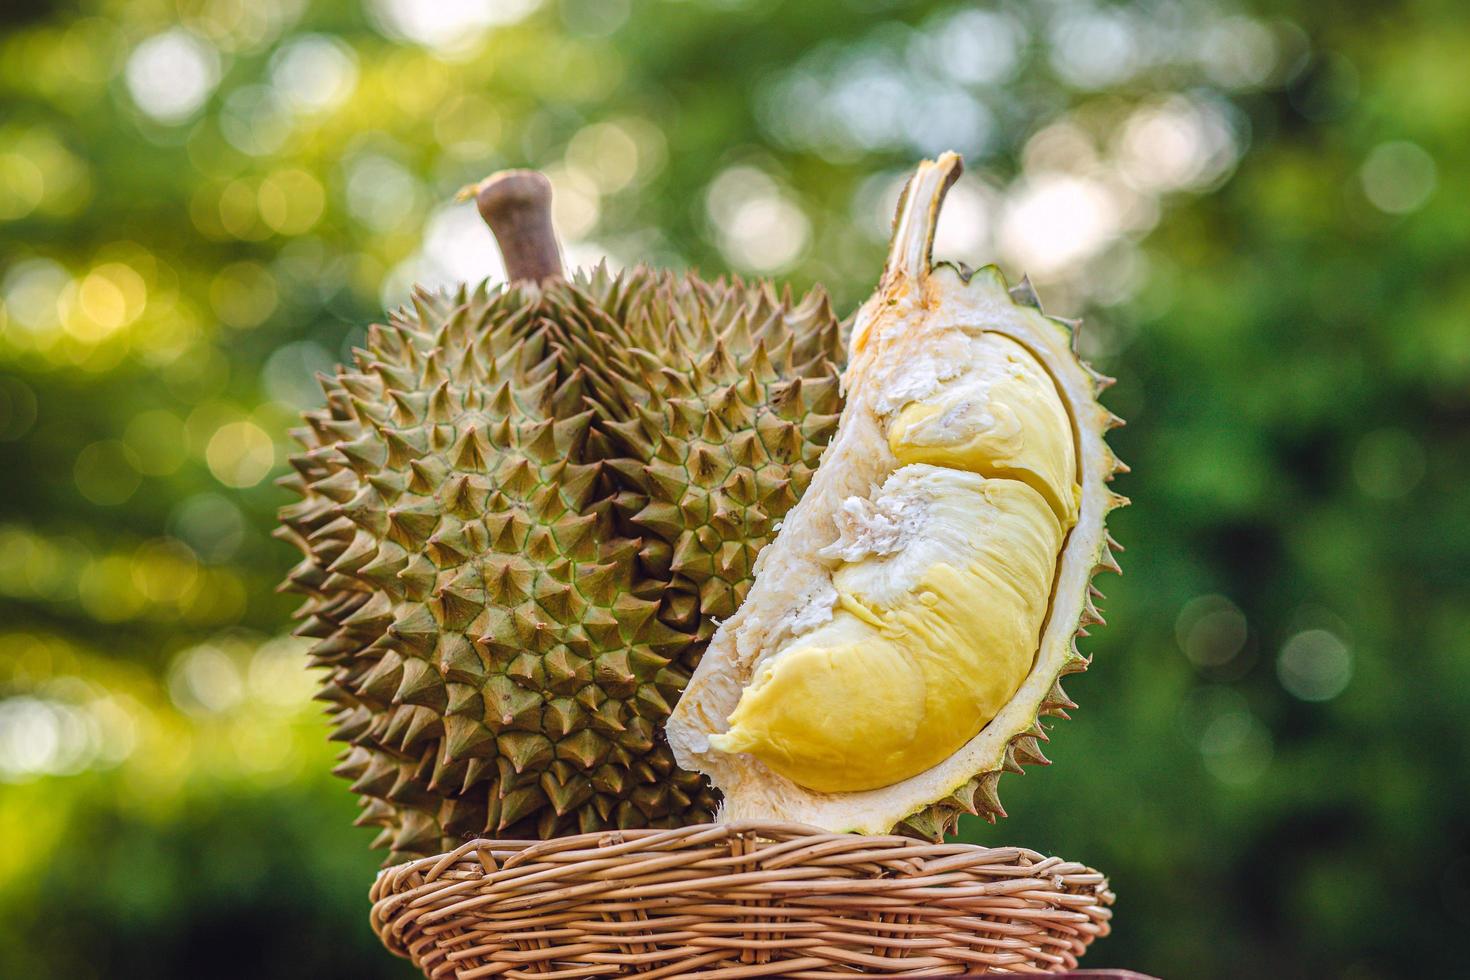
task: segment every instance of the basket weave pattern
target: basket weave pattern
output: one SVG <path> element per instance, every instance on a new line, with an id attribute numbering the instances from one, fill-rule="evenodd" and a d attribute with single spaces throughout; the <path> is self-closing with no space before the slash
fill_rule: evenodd
<path id="1" fill-rule="evenodd" d="M 384 870 L 372 888 L 372 925 L 389 950 L 409 958 L 430 977 L 578 978 L 607 976 L 733 978 L 768 976 L 826 978 L 863 974 L 932 976 L 986 971 L 1034 973 L 1072 969 L 1091 940 L 1108 933 L 1113 898 L 1103 874 L 1022 848 L 926 843 L 902 837 L 829 834 L 791 823 L 745 822 L 691 826 L 673 830 L 593 833 L 545 841 L 473 840 L 445 854 Z"/>

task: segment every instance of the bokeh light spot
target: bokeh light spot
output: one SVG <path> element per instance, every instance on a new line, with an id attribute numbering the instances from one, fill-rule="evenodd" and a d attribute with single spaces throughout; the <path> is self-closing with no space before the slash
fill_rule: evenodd
<path id="1" fill-rule="evenodd" d="M 540 0 L 373 0 L 371 10 L 379 26 L 388 36 L 408 40 L 451 54 L 464 54 L 472 51 L 480 44 L 487 29 L 494 26 L 514 23 L 525 18 L 540 6 Z"/>
<path id="2" fill-rule="evenodd" d="M 263 85 L 245 85 L 233 90 L 225 97 L 222 109 L 217 118 L 221 133 L 229 143 L 237 149 L 252 156 L 267 156 L 281 149 L 292 130 L 292 119 L 275 88 Z"/>
<path id="3" fill-rule="evenodd" d="M 179 123 L 191 117 L 203 104 L 218 83 L 220 72 L 220 60 L 217 50 L 201 37 L 183 28 L 174 28 L 145 39 L 133 51 L 127 61 L 125 76 L 129 92 L 137 106 L 150 117 L 162 123 Z"/>
<path id="4" fill-rule="evenodd" d="M 275 278 L 265 267 L 253 262 L 237 262 L 222 268 L 211 281 L 209 292 L 211 306 L 222 322 L 235 328 L 246 329 L 257 326 L 266 320 L 277 307 L 278 293 Z"/>
<path id="5" fill-rule="evenodd" d="M 123 263 L 112 262 L 99 265 L 79 280 L 69 283 L 58 300 L 61 319 L 68 334 L 80 341 L 91 344 L 100 343 L 138 319 L 147 301 L 147 285 L 136 270 Z"/>
<path id="6" fill-rule="evenodd" d="M 973 262 L 988 256 L 991 246 L 992 216 L 997 203 L 993 195 L 977 180 L 963 177 L 948 192 L 936 229 L 933 251 L 936 257 Z"/>
<path id="7" fill-rule="evenodd" d="M 601 199 L 598 185 L 582 170 L 557 167 L 546 170 L 546 174 L 553 187 L 552 207 L 554 224 L 569 241 L 575 242 L 590 234 L 596 228 L 601 212 Z"/>
<path id="8" fill-rule="evenodd" d="M 303 170 L 293 168 L 275 172 L 262 181 L 259 191 L 259 209 L 262 220 L 273 230 L 284 235 L 300 235 L 312 229 L 321 217 L 325 206 L 325 196 L 321 184 L 310 174 Z"/>
<path id="9" fill-rule="evenodd" d="M 587 176 L 602 194 L 614 193 L 630 185 L 639 174 L 639 146 L 627 131 L 615 123 L 606 122 L 589 125 L 578 131 L 569 142 L 566 151 L 567 166 Z"/>
<path id="10" fill-rule="evenodd" d="M 141 480 L 137 455 L 121 440 L 103 440 L 88 444 L 78 453 L 73 469 L 75 484 L 84 497 L 95 504 L 109 507 L 127 501 L 139 487 Z"/>
<path id="11" fill-rule="evenodd" d="M 1226 597 L 1219 595 L 1204 595 L 1192 599 L 1183 606 L 1176 620 L 1176 639 L 1181 649 L 1196 668 L 1209 668 L 1225 666 L 1244 650 L 1248 635 L 1247 621 L 1240 609 Z"/>
<path id="12" fill-rule="evenodd" d="M 1001 218 L 999 239 L 1002 252 L 1021 272 L 1037 276 L 1057 275 L 1100 252 L 1119 233 L 1120 215 L 1117 203 L 1106 186 L 1094 179 L 1066 174 L 1044 173 L 1028 177 L 1009 195 Z"/>
<path id="13" fill-rule="evenodd" d="M 1364 193 L 1374 206 L 1389 214 L 1406 214 L 1417 210 L 1423 206 L 1434 192 L 1437 180 L 1437 169 L 1432 157 L 1418 145 L 1405 141 L 1393 141 L 1376 146 L 1363 163 L 1359 174 Z"/>
<path id="14" fill-rule="evenodd" d="M 1115 155 L 1117 166 L 1125 180 L 1139 189 L 1158 192 L 1205 189 L 1229 173 L 1238 159 L 1240 149 L 1224 112 L 1215 104 L 1182 96 L 1175 96 L 1157 103 L 1144 105 L 1133 112 L 1122 126 Z"/>
<path id="15" fill-rule="evenodd" d="M 347 168 L 346 195 L 348 212 L 357 220 L 373 231 L 388 232 L 403 226 L 418 206 L 419 183 L 404 166 L 389 157 L 374 153 L 365 153 L 354 159 Z"/>
<path id="16" fill-rule="evenodd" d="M 169 669 L 167 683 L 171 700 L 180 711 L 193 716 L 207 716 L 229 711 L 243 700 L 244 686 L 240 670 L 231 656 L 214 644 L 204 644 L 184 651 L 175 657 Z"/>
<path id="17" fill-rule="evenodd" d="M 72 775 L 85 769 L 96 754 L 100 739 L 97 722 L 79 707 L 57 701 L 26 696 L 0 699 L 0 782 L 18 782 L 46 775 Z"/>
<path id="18" fill-rule="evenodd" d="M 769 175 L 751 166 L 734 166 L 720 173 L 710 184 L 706 194 L 706 209 L 715 231 L 717 245 L 728 260 L 741 269 L 759 273 L 779 272 L 791 266 L 805 250 L 810 236 L 810 222 L 800 208 Z"/>
<path id="19" fill-rule="evenodd" d="M 143 543 L 134 556 L 132 572 L 134 584 L 144 597 L 155 603 L 177 603 L 190 591 L 198 577 L 198 561 L 192 550 L 182 542 L 175 539 L 159 539 Z"/>
<path id="20" fill-rule="evenodd" d="M 416 284 L 429 288 L 448 288 L 464 282 L 476 283 L 486 278 L 501 280 L 505 275 L 503 260 L 490 232 L 471 203 L 456 203 L 443 206 L 432 215 L 427 224 L 421 251 L 395 266 L 384 279 L 380 294 L 384 307 L 392 308 L 408 300 L 409 290 Z"/>
<path id="21" fill-rule="evenodd" d="M 358 75 L 355 55 L 349 47 L 339 39 L 323 34 L 304 34 L 293 38 L 276 51 L 269 62 L 272 84 L 291 108 L 304 113 L 321 113 L 336 107 L 350 96 L 356 84 Z"/>
<path id="22" fill-rule="evenodd" d="M 221 426 L 209 440 L 205 454 L 206 463 L 216 479 L 227 486 L 235 488 L 247 488 L 259 484 L 268 474 L 275 463 L 275 448 L 270 436 L 260 427 L 253 422 L 242 420 Z"/>
<path id="23" fill-rule="evenodd" d="M 424 253 L 435 268 L 443 270 L 445 283 L 476 282 L 487 277 L 504 278 L 504 269 L 500 254 L 489 231 L 472 204 L 456 204 L 443 207 L 431 218 L 426 229 Z"/>
<path id="24" fill-rule="evenodd" d="M 95 267 L 86 277 L 80 291 L 80 302 L 85 312 L 100 322 L 116 320 L 120 326 L 130 324 L 142 314 L 148 297 L 146 281 L 135 268 L 120 262 L 108 262 Z M 92 305 L 91 288 L 107 286 L 95 310 Z"/>
<path id="25" fill-rule="evenodd" d="M 1352 655 L 1346 644 L 1335 634 L 1323 629 L 1311 629 L 1293 635 L 1283 646 L 1277 659 L 1277 673 L 1282 686 L 1290 693 L 1303 701 L 1318 702 L 1334 699 L 1345 690 L 1352 677 Z"/>
<path id="26" fill-rule="evenodd" d="M 261 219 L 259 185 L 256 181 L 241 178 L 228 183 L 220 191 L 218 205 L 220 223 L 228 234 L 241 240 L 256 241 L 268 238 L 272 231 Z"/>
<path id="27" fill-rule="evenodd" d="M 1266 83 L 1275 69 L 1279 55 L 1276 37 L 1268 26 L 1250 18 L 1237 16 L 1223 19 L 1205 33 L 1202 44 L 1202 64 L 1208 76 L 1220 85 L 1234 89 L 1253 89 Z"/>
<path id="28" fill-rule="evenodd" d="M 929 40 L 928 51 L 933 53 L 938 67 L 955 81 L 972 85 L 994 85 L 1010 79 L 1019 67 L 1028 37 L 1026 28 L 1014 17 L 1006 12 L 981 9 L 963 9 L 934 21 L 926 30 Z"/>
<path id="29" fill-rule="evenodd" d="M 1126 12 L 1077 6 L 1068 8 L 1053 21 L 1050 34 L 1052 68 L 1064 81 L 1081 90 L 1099 89 L 1122 82 L 1134 74 L 1141 60 L 1137 27 Z"/>
<path id="30" fill-rule="evenodd" d="M 291 710 L 310 698 L 316 682 L 305 668 L 307 650 L 310 644 L 294 637 L 282 636 L 263 642 L 251 657 L 247 672 L 247 684 L 250 695 L 262 702 L 282 710 Z"/>
<path id="31" fill-rule="evenodd" d="M 228 560 L 236 554 L 245 540 L 246 526 L 245 520 L 238 507 L 222 495 L 211 493 L 190 496 L 176 506 L 169 519 L 169 531 L 185 542 L 206 562 L 216 563 Z"/>
<path id="32" fill-rule="evenodd" d="M 1204 730 L 1200 738 L 1200 749 L 1206 770 L 1220 782 L 1232 786 L 1247 786 L 1261 777 L 1269 766 L 1274 752 L 1273 740 L 1270 733 L 1253 714 L 1244 710 L 1219 714 Z"/>
<path id="33" fill-rule="evenodd" d="M 562 21 L 571 32 L 595 36 L 607 36 L 616 32 L 627 20 L 630 12 L 630 0 L 562 0 L 559 6 Z"/>
<path id="34" fill-rule="evenodd" d="M 0 289 L 3 293 L 8 321 L 35 333 L 42 333 L 60 324 L 58 306 L 61 295 L 71 282 L 71 278 L 64 268 L 53 260 L 39 258 L 20 261 L 11 266 L 0 285 Z"/>
<path id="35" fill-rule="evenodd" d="M 39 166 L 25 156 L 13 151 L 0 153 L 0 221 L 23 218 L 32 212 L 42 200 L 45 188 L 44 176 Z"/>

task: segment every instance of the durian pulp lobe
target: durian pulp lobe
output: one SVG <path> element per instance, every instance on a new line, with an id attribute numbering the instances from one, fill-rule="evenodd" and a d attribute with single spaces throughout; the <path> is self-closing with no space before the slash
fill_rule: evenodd
<path id="1" fill-rule="evenodd" d="M 843 565 L 833 576 L 839 602 L 831 621 L 791 642 L 783 651 L 767 659 L 730 718 L 730 731 L 710 738 L 715 749 L 751 753 L 794 783 L 822 792 L 859 791 L 887 786 L 935 765 L 973 737 L 1009 701 L 1029 670 L 1045 615 L 1055 560 L 1064 532 L 1046 500 L 1024 483 L 920 464 L 902 468 L 895 477 L 922 478 L 934 496 L 927 501 L 923 541 L 910 541 L 907 551 L 919 553 L 923 567 L 917 570 L 906 551 Z"/>
<path id="2" fill-rule="evenodd" d="M 904 405 L 889 426 L 888 440 L 899 465 L 871 503 L 907 526 L 896 550 L 843 563 L 832 574 L 837 599 L 832 620 L 764 658 L 729 719 L 729 730 L 709 739 L 716 751 L 749 753 L 798 785 L 820 792 L 853 792 L 890 786 L 938 764 L 979 733 L 1011 699 L 1029 672 L 1045 622 L 1058 555 L 1078 512 L 1076 453 L 1069 416 L 1052 379 L 1025 348 L 1010 339 L 988 333 L 972 340 L 970 367 L 923 398 Z"/>
<path id="3" fill-rule="evenodd" d="M 1075 523 L 1080 499 L 1072 425 L 1053 380 L 1026 348 L 1008 337 L 988 332 L 970 341 L 970 365 L 964 373 L 943 383 L 935 393 L 902 406 L 887 430 L 890 447 L 901 463 L 928 463 L 1026 483 L 1039 492 L 1067 526 Z"/>

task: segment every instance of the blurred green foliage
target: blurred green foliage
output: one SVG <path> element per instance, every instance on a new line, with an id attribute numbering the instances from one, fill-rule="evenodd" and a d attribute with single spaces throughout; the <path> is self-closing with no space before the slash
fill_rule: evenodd
<path id="1" fill-rule="evenodd" d="M 1116 518 L 1126 577 L 1103 583 L 1111 625 L 1086 643 L 1097 669 L 1071 686 L 1082 708 L 1054 734 L 1055 771 L 1008 780 L 1006 822 L 964 829 L 976 841 L 1021 843 L 1106 868 L 1120 897 L 1115 932 L 1088 960 L 1178 977 L 1451 975 L 1464 969 L 1450 939 L 1470 923 L 1470 507 L 1470 182 L 1470 23 L 1459 0 L 1376 3 L 1014 2 L 563 0 L 24 0 L 0 10 L 0 450 L 9 477 L 0 507 L 0 976 L 408 976 L 369 933 L 365 895 L 377 863 L 332 761 L 277 580 L 294 557 L 269 538 L 292 417 L 317 398 L 310 374 L 339 360 L 411 285 L 499 274 L 491 240 L 453 191 L 503 165 L 535 165 L 551 173 L 570 260 L 647 261 L 826 284 L 845 311 L 872 288 L 897 182 L 916 158 L 953 146 L 970 164 L 941 229 L 942 255 L 1031 274 L 1052 312 L 1086 316 L 1085 351 L 1119 381 L 1109 404 L 1131 422 L 1114 443 L 1136 471 L 1119 485 L 1136 503 Z"/>

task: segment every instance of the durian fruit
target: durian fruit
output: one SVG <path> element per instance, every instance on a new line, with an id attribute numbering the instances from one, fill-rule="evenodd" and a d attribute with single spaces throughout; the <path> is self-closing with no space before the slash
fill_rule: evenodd
<path id="1" fill-rule="evenodd" d="M 316 639 L 310 662 L 327 670 L 321 691 L 346 752 L 337 770 L 361 797 L 360 823 L 378 826 L 391 863 L 452 848 L 466 836 L 541 837 L 606 828 L 675 826 L 709 819 L 717 802 L 703 776 L 675 766 L 661 727 L 712 634 L 715 618 L 733 615 L 749 588 L 755 556 L 804 489 L 836 424 L 843 348 L 838 323 L 820 291 L 797 302 L 762 283 L 711 281 L 639 268 L 615 275 L 600 268 L 563 279 L 557 267 L 512 283 L 414 295 L 413 305 L 371 330 L 353 365 L 321 378 L 327 405 L 306 414 L 288 485 L 302 500 L 283 509 L 281 534 L 305 554 L 282 587 L 307 595 L 297 633 Z M 480 199 L 505 189 L 492 179 Z"/>
<path id="2" fill-rule="evenodd" d="M 942 199 L 962 167 L 955 154 L 921 165 L 905 189 L 882 281 L 855 319 L 844 383 L 847 398 L 838 427 L 810 487 L 757 564 L 755 583 L 737 614 L 722 623 L 666 728 L 678 764 L 708 773 L 724 796 L 722 819 L 779 819 L 840 831 L 943 837 L 962 813 L 1003 816 L 996 786 L 1001 773 L 1043 762 L 1044 717 L 1065 717 L 1072 704 L 1058 682 L 1089 663 L 1076 649 L 1074 637 L 1100 621 L 1090 580 L 1099 569 L 1117 569 L 1104 518 L 1124 500 L 1107 487 L 1122 466 L 1103 441 L 1108 429 L 1122 423 L 1096 401 L 1109 380 L 1090 370 L 1075 354 L 1076 325 L 1044 316 L 1028 283 L 1010 289 L 998 269 L 931 265 L 932 241 Z"/>

